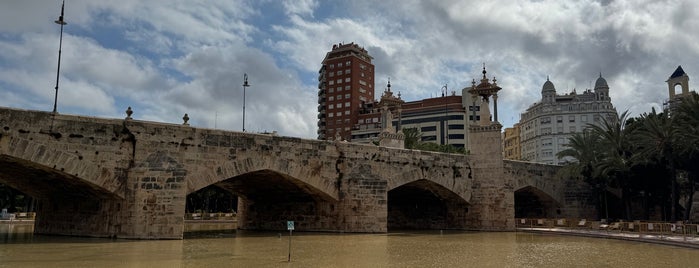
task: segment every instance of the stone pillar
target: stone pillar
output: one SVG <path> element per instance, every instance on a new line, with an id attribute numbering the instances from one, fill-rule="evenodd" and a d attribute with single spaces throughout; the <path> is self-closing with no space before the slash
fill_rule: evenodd
<path id="1" fill-rule="evenodd" d="M 186 200 L 186 183 L 185 179 L 187 172 L 182 164 L 165 152 L 156 151 L 146 156 L 143 161 L 135 163 L 136 167 L 131 169 L 128 176 L 126 208 L 126 220 L 128 228 L 119 236 L 125 238 L 148 239 L 182 239 L 184 228 L 184 216 Z"/>
<path id="2" fill-rule="evenodd" d="M 491 97 L 493 97 L 494 107 L 494 122 L 499 122 L 498 119 L 498 115 L 497 102 L 498 96 L 499 95 L 495 94 Z"/>
<path id="3" fill-rule="evenodd" d="M 471 165 L 473 173 L 474 185 L 479 185 L 479 191 L 474 191 L 467 219 L 468 226 L 473 226 L 480 230 L 514 230 L 514 182 L 511 177 L 504 174 L 503 159 L 501 148 L 501 126 L 498 122 L 485 126 L 471 126 L 469 130 Z"/>

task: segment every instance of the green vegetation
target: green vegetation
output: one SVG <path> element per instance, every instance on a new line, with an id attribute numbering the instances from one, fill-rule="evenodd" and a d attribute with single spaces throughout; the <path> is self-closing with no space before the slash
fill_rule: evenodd
<path id="1" fill-rule="evenodd" d="M 456 147 L 450 144 L 444 145 L 439 144 L 430 142 L 422 142 L 421 140 L 422 134 L 415 128 L 403 128 L 402 131 L 405 137 L 404 144 L 405 149 L 411 149 L 427 151 L 448 153 L 463 154 L 468 154 L 464 147 Z"/>
<path id="2" fill-rule="evenodd" d="M 558 153 L 558 158 L 571 157 L 576 161 L 567 164 L 560 172 L 564 176 L 581 178 L 591 186 L 595 194 L 601 218 L 608 218 L 610 213 L 607 203 L 607 189 L 620 189 L 623 211 L 610 211 L 626 219 L 641 219 L 648 220 L 654 208 L 659 208 L 662 220 L 675 221 L 681 219 L 688 220 L 691 209 L 693 195 L 699 182 L 699 115 L 699 96 L 695 93 L 690 97 L 684 99 L 679 107 L 673 114 L 657 113 L 654 109 L 635 118 L 629 118 L 626 111 L 614 120 L 603 119 L 600 125 L 589 125 L 589 129 L 581 133 L 574 134 L 569 140 L 568 149 Z M 684 206 L 680 205 L 680 200 L 685 201 Z"/>

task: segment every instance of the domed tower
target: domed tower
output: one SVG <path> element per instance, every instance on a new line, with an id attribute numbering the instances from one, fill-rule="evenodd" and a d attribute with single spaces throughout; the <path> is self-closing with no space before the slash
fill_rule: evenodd
<path id="1" fill-rule="evenodd" d="M 550 81 L 548 76 L 547 75 L 547 80 L 544 84 L 543 83 L 541 95 L 542 93 L 542 102 L 548 103 L 555 102 L 555 98 L 556 92 L 554 84 Z"/>
<path id="2" fill-rule="evenodd" d="M 596 81 L 595 84 L 594 91 L 597 96 L 598 100 L 609 100 L 609 87 L 606 80 L 602 77 L 601 73 L 600 71 L 599 77 Z"/>

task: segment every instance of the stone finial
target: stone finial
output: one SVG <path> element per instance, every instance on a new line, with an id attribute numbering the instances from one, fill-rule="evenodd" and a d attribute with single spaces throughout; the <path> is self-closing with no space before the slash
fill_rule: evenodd
<path id="1" fill-rule="evenodd" d="M 183 119 L 184 123 L 183 121 L 183 125 L 188 126 L 189 126 L 189 123 L 188 122 L 190 118 L 189 118 L 187 113 L 185 113 L 182 119 Z"/>
<path id="2" fill-rule="evenodd" d="M 132 119 L 131 115 L 133 114 L 132 108 L 129 106 L 125 112 L 127 116 L 125 119 L 127 120 L 131 120 Z"/>

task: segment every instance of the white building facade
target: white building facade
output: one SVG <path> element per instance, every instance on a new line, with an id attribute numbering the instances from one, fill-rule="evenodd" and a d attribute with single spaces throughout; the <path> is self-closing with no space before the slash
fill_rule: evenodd
<path id="1" fill-rule="evenodd" d="M 574 133 L 581 132 L 592 124 L 600 124 L 603 118 L 610 120 L 616 120 L 617 112 L 611 102 L 609 95 L 609 87 L 606 80 L 600 75 L 593 90 L 588 89 L 579 94 L 575 90 L 568 94 L 558 95 L 554 85 L 548 78 L 542 88 L 542 99 L 528 108 L 525 112 L 521 114 L 520 123 L 521 160 L 550 164 L 562 164 L 572 159 L 558 159 L 557 153 L 567 148 L 568 140 Z"/>

